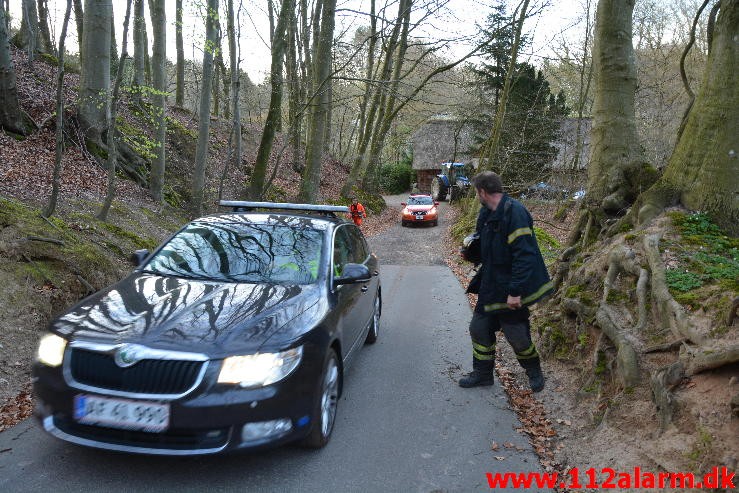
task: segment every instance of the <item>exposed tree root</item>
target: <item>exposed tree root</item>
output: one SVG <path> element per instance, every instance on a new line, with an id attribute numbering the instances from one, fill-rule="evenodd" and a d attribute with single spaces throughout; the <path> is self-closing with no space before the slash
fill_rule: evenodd
<path id="1" fill-rule="evenodd" d="M 675 409 L 675 400 L 671 390 L 675 388 L 682 380 L 685 374 L 685 368 L 681 362 L 677 362 L 659 369 L 651 376 L 651 385 L 654 402 L 656 406 L 660 422 L 660 431 L 663 432 L 672 421 Z"/>
<path id="2" fill-rule="evenodd" d="M 637 354 L 632 345 L 625 336 L 624 330 L 616 321 L 618 317 L 611 306 L 602 302 L 596 313 L 596 321 L 606 335 L 613 343 L 617 349 L 617 361 L 618 365 L 616 370 L 623 384 L 628 387 L 632 387 L 638 384 L 640 380 L 640 374 Z"/>
<path id="3" fill-rule="evenodd" d="M 686 345 L 682 346 L 680 352 L 680 360 L 685 366 L 687 375 L 691 375 L 730 364 L 735 363 L 739 361 L 739 342 L 734 342 L 725 346 L 707 346 L 693 347 Z"/>
<path id="4" fill-rule="evenodd" d="M 646 256 L 652 273 L 651 280 L 652 288 L 651 292 L 657 306 L 659 319 L 670 329 L 677 338 L 684 338 L 697 345 L 701 344 L 704 338 L 693 326 L 683 309 L 670 294 L 665 281 L 665 274 L 658 247 L 660 237 L 658 233 L 645 236 L 643 243 Z"/>
<path id="5" fill-rule="evenodd" d="M 728 327 L 732 326 L 734 321 L 737 316 L 737 310 L 739 307 L 739 297 L 735 297 L 730 308 L 726 318 L 726 323 Z"/>

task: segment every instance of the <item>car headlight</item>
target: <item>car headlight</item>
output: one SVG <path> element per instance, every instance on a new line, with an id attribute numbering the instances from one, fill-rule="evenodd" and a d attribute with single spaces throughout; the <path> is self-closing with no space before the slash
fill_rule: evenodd
<path id="1" fill-rule="evenodd" d="M 63 338 L 54 334 L 46 334 L 40 340 L 38 349 L 37 358 L 38 361 L 50 367 L 58 367 L 62 363 L 67 341 Z"/>
<path id="2" fill-rule="evenodd" d="M 254 387 L 270 385 L 287 377 L 298 365 L 302 359 L 303 351 L 302 346 L 282 352 L 274 353 L 258 353 L 253 355 L 235 356 L 225 358 L 218 378 L 218 383 L 237 384 L 243 387 Z"/>

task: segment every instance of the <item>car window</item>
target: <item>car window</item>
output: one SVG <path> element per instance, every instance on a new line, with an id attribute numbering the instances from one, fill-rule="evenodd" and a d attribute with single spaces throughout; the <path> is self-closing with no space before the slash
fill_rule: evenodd
<path id="1" fill-rule="evenodd" d="M 333 270 L 335 276 L 340 276 L 343 272 L 344 266 L 348 263 L 353 262 L 353 241 L 349 233 L 349 226 L 342 226 L 337 229 L 334 239 L 333 252 Z"/>
<path id="2" fill-rule="evenodd" d="M 192 278 L 239 282 L 263 282 L 283 284 L 306 284 L 316 282 L 320 263 L 322 239 L 322 232 L 313 229 L 280 225 L 223 223 L 211 224 L 193 223 L 181 231 L 162 247 L 143 268 L 146 272 Z"/>
<path id="3" fill-rule="evenodd" d="M 348 226 L 349 234 L 351 238 L 352 250 L 352 262 L 357 263 L 364 263 L 368 255 L 367 246 L 362 234 L 356 226 Z"/>
<path id="4" fill-rule="evenodd" d="M 431 197 L 429 196 L 411 196 L 413 197 L 409 197 L 407 204 L 410 205 L 433 205 L 433 201 Z"/>

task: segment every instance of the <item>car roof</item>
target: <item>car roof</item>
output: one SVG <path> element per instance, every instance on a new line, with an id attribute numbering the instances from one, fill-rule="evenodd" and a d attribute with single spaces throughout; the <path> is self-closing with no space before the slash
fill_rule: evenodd
<path id="1" fill-rule="evenodd" d="M 427 194 L 410 194 L 409 197 L 431 197 L 431 195 Z"/>

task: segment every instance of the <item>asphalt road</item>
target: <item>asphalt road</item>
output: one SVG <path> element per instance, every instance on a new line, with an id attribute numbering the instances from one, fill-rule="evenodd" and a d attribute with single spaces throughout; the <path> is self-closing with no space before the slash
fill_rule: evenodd
<path id="1" fill-rule="evenodd" d="M 382 260 L 381 278 L 384 304 L 380 335 L 377 344 L 365 347 L 348 371 L 331 442 L 319 452 L 289 446 L 265 452 L 218 457 L 174 458 L 133 456 L 77 447 L 45 435 L 34 420 L 28 420 L 0 434 L 0 492 L 91 491 L 286 491 L 321 492 L 461 492 L 489 490 L 485 472 L 518 472 L 541 471 L 538 462 L 525 437 L 514 430 L 519 424 L 499 386 L 462 390 L 455 381 L 472 366 L 466 326 L 471 315 L 464 292 L 450 270 L 439 262 L 440 256 L 417 257 L 414 264 L 398 253 L 402 245 L 414 244 L 422 234 L 429 241 L 440 241 L 437 229 L 401 228 L 399 224 L 369 241 Z M 490 450 L 493 440 L 502 446 L 497 450 Z M 514 448 L 502 447 L 508 441 Z"/>

